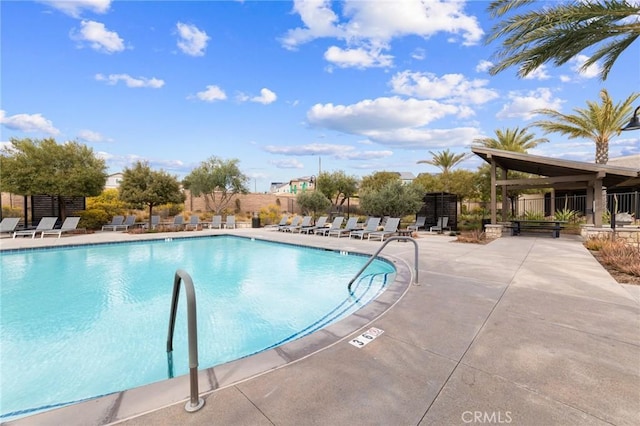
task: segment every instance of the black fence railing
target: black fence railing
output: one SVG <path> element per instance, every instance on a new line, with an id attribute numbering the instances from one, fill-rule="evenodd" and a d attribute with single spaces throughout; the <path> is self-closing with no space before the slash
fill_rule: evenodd
<path id="1" fill-rule="evenodd" d="M 606 210 L 610 213 L 614 212 L 619 213 L 625 212 L 633 215 L 636 219 L 640 218 L 640 193 L 639 191 L 624 193 L 608 193 L 606 197 Z M 516 214 L 520 216 L 524 216 L 528 214 L 550 216 L 551 214 L 551 202 L 550 197 L 540 197 L 517 200 Z M 566 209 L 578 212 L 580 215 L 585 216 L 587 211 L 586 200 L 586 195 L 571 195 L 567 196 L 559 196 L 555 197 L 555 210 L 560 211 Z"/>

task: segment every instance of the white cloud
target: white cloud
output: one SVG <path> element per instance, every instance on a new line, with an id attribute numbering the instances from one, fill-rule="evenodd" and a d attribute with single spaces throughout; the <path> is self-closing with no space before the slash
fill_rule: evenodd
<path id="1" fill-rule="evenodd" d="M 208 102 L 212 102 L 220 100 L 226 100 L 227 96 L 222 89 L 215 85 L 208 85 L 205 91 L 198 92 L 195 96 L 192 95 L 187 98 L 190 99 L 196 98 L 203 101 Z"/>
<path id="2" fill-rule="evenodd" d="M 464 13 L 464 2 L 455 1 L 435 0 L 427 2 L 420 0 L 406 0 L 399 2 L 348 0 L 342 3 L 342 18 L 332 10 L 332 3 L 327 0 L 306 1 L 295 0 L 293 11 L 298 14 L 303 22 L 303 26 L 288 31 L 280 41 L 285 48 L 294 49 L 303 44 L 319 38 L 333 38 L 344 41 L 345 47 L 333 47 L 325 52 L 325 59 L 341 67 L 355 66 L 361 68 L 372 66 L 392 66 L 392 56 L 380 52 L 389 49 L 390 42 L 395 38 L 414 35 L 425 39 L 442 32 L 454 35 L 452 39 L 465 45 L 474 45 L 479 43 L 483 35 L 483 31 L 475 17 Z"/>
<path id="3" fill-rule="evenodd" d="M 208 43 L 209 37 L 206 32 L 199 29 L 194 25 L 191 25 L 178 22 L 176 26 L 178 31 L 179 38 L 177 42 L 177 45 L 182 52 L 191 56 L 203 56 Z"/>
<path id="4" fill-rule="evenodd" d="M 78 139 L 87 142 L 105 142 L 109 140 L 102 135 L 100 133 L 89 130 L 83 129 L 85 130 L 81 130 L 78 134 Z"/>
<path id="5" fill-rule="evenodd" d="M 496 114 L 496 117 L 500 119 L 517 118 L 527 120 L 532 119 L 536 114 L 532 112 L 538 109 L 542 109 L 546 108 L 556 110 L 560 110 L 564 101 L 559 98 L 554 97 L 550 89 L 546 88 L 540 88 L 525 93 L 518 91 L 511 91 L 508 95 L 510 102 L 504 105 L 501 111 Z"/>
<path id="6" fill-rule="evenodd" d="M 584 63 L 590 58 L 584 55 L 578 55 L 571 59 L 570 59 L 569 63 L 572 64 L 571 69 L 582 77 L 587 79 L 599 77 L 602 71 L 602 67 L 597 63 L 590 66 L 583 70 Z"/>
<path id="7" fill-rule="evenodd" d="M 70 34 L 71 39 L 79 42 L 81 46 L 86 42 L 92 49 L 109 54 L 125 50 L 124 40 L 115 32 L 107 30 L 104 24 L 99 22 L 82 20 L 80 31 L 72 30 Z"/>
<path id="8" fill-rule="evenodd" d="M 481 60 L 476 66 L 475 71 L 478 72 L 486 72 L 494 65 L 492 62 L 485 60 Z"/>
<path id="9" fill-rule="evenodd" d="M 105 82 L 110 85 L 116 85 L 118 82 L 123 81 L 127 87 L 134 88 L 145 88 L 145 87 L 157 89 L 163 87 L 165 83 L 162 79 L 141 77 L 136 78 L 132 77 L 127 74 L 111 74 L 107 76 L 100 74 L 95 74 L 95 80 Z"/>
<path id="10" fill-rule="evenodd" d="M 468 80 L 463 74 L 448 74 L 438 77 L 433 74 L 416 72 L 405 71 L 396 74 L 391 79 L 390 84 L 394 93 L 410 96 L 415 96 L 424 99 L 442 99 L 449 102 L 477 104 L 485 103 L 497 98 L 499 96 L 497 92 L 493 90 L 485 88 L 489 81 L 476 79 Z"/>
<path id="11" fill-rule="evenodd" d="M 380 49 L 375 50 L 362 48 L 348 49 L 343 49 L 336 46 L 330 46 L 324 54 L 324 58 L 329 62 L 341 68 L 348 68 L 352 67 L 361 69 L 375 67 L 388 67 L 392 65 L 394 56 L 382 54 Z"/>
<path id="12" fill-rule="evenodd" d="M 40 2 L 48 5 L 66 14 L 75 18 L 79 18 L 83 10 L 87 10 L 94 13 L 104 14 L 110 9 L 111 0 L 41 0 Z"/>
<path id="13" fill-rule="evenodd" d="M 264 89 L 261 89 L 260 96 L 252 97 L 250 101 L 263 104 L 270 104 L 276 101 L 277 97 L 277 95 L 272 91 L 266 88 L 262 88 Z"/>
<path id="14" fill-rule="evenodd" d="M 31 133 L 44 133 L 50 135 L 56 135 L 60 134 L 60 131 L 54 127 L 51 121 L 45 118 L 40 114 L 18 114 L 11 116 L 6 116 L 6 112 L 4 110 L 0 110 L 0 124 L 4 125 L 8 129 Z"/>
<path id="15" fill-rule="evenodd" d="M 305 167 L 302 163 L 295 159 L 281 159 L 279 160 L 270 160 L 269 163 L 274 165 L 278 168 L 291 169 L 301 169 Z"/>
<path id="16" fill-rule="evenodd" d="M 269 145 L 262 148 L 268 153 L 285 155 L 308 156 L 330 156 L 336 159 L 353 160 L 363 160 L 385 158 L 393 155 L 393 152 L 388 150 L 376 151 L 358 151 L 355 147 L 347 145 L 323 144 L 314 143 L 312 144 L 289 146 L 279 146 Z"/>
<path id="17" fill-rule="evenodd" d="M 426 54 L 425 50 L 421 48 L 417 48 L 411 53 L 411 57 L 416 60 L 423 60 L 426 58 Z"/>
<path id="18" fill-rule="evenodd" d="M 550 78 L 550 76 L 547 72 L 547 66 L 543 64 L 537 68 L 524 77 L 524 79 L 534 80 L 546 80 Z"/>
<path id="19" fill-rule="evenodd" d="M 469 146 L 474 139 L 481 136 L 479 129 L 474 127 L 460 127 L 458 128 L 439 129 L 419 128 L 407 128 L 391 129 L 387 131 L 374 131 L 369 133 L 369 137 L 376 142 L 387 146 L 405 149 L 433 149 L 464 146 Z"/>

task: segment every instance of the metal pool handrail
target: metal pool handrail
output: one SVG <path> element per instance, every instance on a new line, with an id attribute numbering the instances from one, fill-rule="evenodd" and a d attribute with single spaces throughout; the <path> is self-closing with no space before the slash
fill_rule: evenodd
<path id="1" fill-rule="evenodd" d="M 167 342 L 167 356 L 168 362 L 169 378 L 173 378 L 173 361 L 172 357 L 173 345 L 173 339 L 180 288 L 181 281 L 184 282 L 187 304 L 188 339 L 189 353 L 190 383 L 190 401 L 186 403 L 185 410 L 189 412 L 196 412 L 204 406 L 204 400 L 199 397 L 198 384 L 198 371 L 197 326 L 195 290 L 190 275 L 184 270 L 178 269 L 174 276 L 174 284 L 173 288 L 171 309 Z"/>
<path id="2" fill-rule="evenodd" d="M 417 243 L 414 238 L 403 236 L 392 236 L 387 239 L 375 253 L 371 256 L 367 262 L 353 278 L 348 284 L 348 289 L 351 293 L 351 286 L 355 281 L 361 274 L 373 261 L 389 242 L 396 240 L 399 241 L 410 241 L 414 244 L 415 250 L 415 261 L 414 265 L 415 275 L 415 279 L 414 284 L 418 286 L 418 247 Z"/>

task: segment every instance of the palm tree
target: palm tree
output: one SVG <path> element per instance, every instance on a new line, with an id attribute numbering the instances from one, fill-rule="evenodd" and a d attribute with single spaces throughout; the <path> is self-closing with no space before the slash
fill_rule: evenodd
<path id="1" fill-rule="evenodd" d="M 575 114 L 565 114 L 549 109 L 543 109 L 534 111 L 549 116 L 550 119 L 537 121 L 533 125 L 541 128 L 547 133 L 556 132 L 567 136 L 571 139 L 578 138 L 584 138 L 593 140 L 596 146 L 595 163 L 605 165 L 608 161 L 609 141 L 611 137 L 620 133 L 620 129 L 624 126 L 632 109 L 632 103 L 638 98 L 640 94 L 632 94 L 622 103 L 614 104 L 606 89 L 602 89 L 600 93 L 601 103 L 587 101 L 587 108 L 574 108 Z"/>
<path id="2" fill-rule="evenodd" d="M 487 39 L 487 43 L 503 38 L 501 49 L 495 53 L 500 62 L 490 69 L 490 73 L 494 75 L 512 66 L 519 66 L 518 75 L 523 78 L 547 62 L 553 62 L 557 67 L 564 64 L 582 52 L 595 50 L 582 66 L 583 70 L 604 58 L 600 77 L 604 81 L 620 54 L 636 40 L 640 34 L 640 22 L 637 18 L 640 13 L 640 8 L 637 3 L 632 3 L 626 0 L 591 0 L 566 2 L 550 6 L 538 11 L 532 10 L 513 15 L 496 24 Z M 492 17 L 502 17 L 513 10 L 533 2 L 533 0 L 495 0 L 490 3 L 488 10 Z"/>
<path id="3" fill-rule="evenodd" d="M 548 142 L 548 139 L 544 138 L 536 138 L 534 134 L 530 133 L 527 128 L 520 129 L 518 126 L 514 129 L 508 129 L 503 130 L 499 129 L 495 130 L 496 137 L 494 138 L 489 137 L 481 138 L 476 138 L 473 142 L 478 145 L 488 148 L 498 149 L 515 152 L 525 153 L 530 149 L 535 147 L 541 143 Z"/>
<path id="4" fill-rule="evenodd" d="M 421 160 L 417 161 L 417 164 L 430 164 L 435 166 L 441 169 L 443 174 L 447 174 L 451 169 L 468 157 L 468 153 L 455 154 L 446 149 L 446 150 L 435 153 L 431 151 L 428 152 L 432 155 L 432 159 L 428 160 Z"/>

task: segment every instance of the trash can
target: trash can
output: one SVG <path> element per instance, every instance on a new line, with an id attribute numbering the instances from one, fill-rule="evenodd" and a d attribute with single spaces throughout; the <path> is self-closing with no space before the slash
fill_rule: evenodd
<path id="1" fill-rule="evenodd" d="M 486 225 L 492 224 L 491 223 L 491 219 L 483 219 L 485 218 L 481 219 L 482 229 L 483 232 L 486 231 Z"/>
<path id="2" fill-rule="evenodd" d="M 260 218 L 258 217 L 252 217 L 252 228 L 260 228 Z"/>

